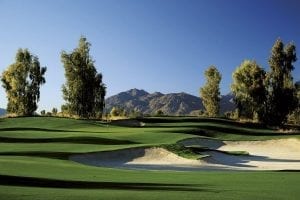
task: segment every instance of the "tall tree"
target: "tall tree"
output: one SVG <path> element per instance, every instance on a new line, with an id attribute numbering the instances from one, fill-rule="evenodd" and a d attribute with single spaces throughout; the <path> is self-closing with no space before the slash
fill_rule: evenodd
<path id="1" fill-rule="evenodd" d="M 297 105 L 294 111 L 290 114 L 288 118 L 289 118 L 289 122 L 291 122 L 295 124 L 300 124 L 300 81 L 296 82 L 295 84 L 297 100 Z"/>
<path id="2" fill-rule="evenodd" d="M 266 98 L 266 91 L 264 83 L 265 77 L 265 72 L 255 61 L 245 60 L 235 71 L 233 74 L 233 84 L 231 85 L 231 89 L 235 97 L 234 99 L 237 106 L 238 112 L 238 117 L 243 117 L 251 119 L 258 117 L 258 121 L 262 119 L 264 111 L 264 105 Z"/>
<path id="3" fill-rule="evenodd" d="M 46 71 L 46 67 L 40 67 L 40 63 L 37 56 L 32 55 L 27 49 L 19 49 L 16 55 L 15 62 L 8 67 L 2 74 L 2 79 L 3 87 L 5 88 L 8 100 L 7 111 L 10 114 L 14 114 L 24 116 L 33 115 L 37 108 L 37 104 L 40 98 L 40 86 L 45 83 L 44 75 Z"/>
<path id="4" fill-rule="evenodd" d="M 220 97 L 220 91 L 219 86 L 221 79 L 221 75 L 220 73 L 215 66 L 210 66 L 205 72 L 206 80 L 206 84 L 201 88 L 200 89 L 200 96 L 201 98 L 207 114 L 208 116 L 213 117 L 217 116 L 219 114 L 219 110 L 220 106 L 219 107 Z"/>
<path id="5" fill-rule="evenodd" d="M 269 58 L 270 71 L 267 75 L 267 81 L 268 97 L 266 105 L 265 112 L 266 116 L 264 118 L 265 122 L 270 125 L 281 125 L 286 122 L 288 114 L 296 108 L 297 104 L 297 99 L 295 86 L 293 82 L 292 72 L 294 69 L 293 63 L 297 60 L 296 55 L 296 48 L 294 44 L 290 43 L 284 46 L 283 42 L 278 38 L 272 48 L 270 59 Z"/>
<path id="6" fill-rule="evenodd" d="M 64 50 L 61 55 L 61 59 L 65 69 L 66 82 L 63 86 L 63 97 L 66 102 L 66 104 L 62 106 L 62 110 L 66 111 L 72 115 L 76 115 L 80 117 L 88 118 L 92 117 L 101 116 L 103 110 L 104 104 L 105 90 L 106 90 L 105 86 L 102 82 L 102 74 L 97 72 L 94 61 L 91 57 L 89 53 L 91 44 L 87 40 L 85 37 L 81 37 L 79 41 L 78 47 L 68 54 Z"/>

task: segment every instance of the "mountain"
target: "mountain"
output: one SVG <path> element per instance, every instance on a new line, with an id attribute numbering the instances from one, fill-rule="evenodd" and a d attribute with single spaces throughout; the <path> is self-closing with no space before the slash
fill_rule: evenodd
<path id="1" fill-rule="evenodd" d="M 227 95 L 221 95 L 220 106 L 220 113 L 224 113 L 229 111 L 233 111 L 236 107 L 235 103 L 234 102 L 234 97 L 232 93 L 228 93 Z"/>
<path id="2" fill-rule="evenodd" d="M 135 110 L 140 112 L 144 114 L 154 114 L 161 110 L 164 114 L 169 115 L 188 115 L 204 109 L 202 102 L 200 98 L 186 93 L 176 93 L 164 94 L 159 92 L 151 93 L 151 94 L 143 90 L 136 89 L 132 89 L 125 92 L 122 92 L 116 95 L 110 97 L 106 99 L 106 111 L 110 111 L 113 107 L 117 107 L 125 109 L 127 111 L 131 111 Z M 234 104 L 232 100 L 233 98 L 232 94 L 227 94 L 229 95 L 222 96 L 220 104 L 221 108 L 221 113 L 232 110 L 235 108 Z"/>
<path id="3" fill-rule="evenodd" d="M 1 108 L 0 109 L 0 116 L 4 116 L 6 114 L 6 110 Z"/>

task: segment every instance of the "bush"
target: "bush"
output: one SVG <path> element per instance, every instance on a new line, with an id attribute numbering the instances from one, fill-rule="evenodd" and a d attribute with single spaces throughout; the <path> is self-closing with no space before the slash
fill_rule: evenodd
<path id="1" fill-rule="evenodd" d="M 155 115 L 156 116 L 164 116 L 164 112 L 162 110 L 158 110 Z"/>
<path id="2" fill-rule="evenodd" d="M 43 110 L 40 112 L 41 116 L 45 116 L 46 112 L 47 111 Z"/>
<path id="3" fill-rule="evenodd" d="M 53 108 L 52 111 L 53 116 L 56 116 L 58 111 L 57 108 Z"/>
<path id="4" fill-rule="evenodd" d="M 110 113 L 110 116 L 114 117 L 119 116 L 120 116 L 121 112 L 119 111 L 121 110 L 116 107 L 113 107 Z"/>

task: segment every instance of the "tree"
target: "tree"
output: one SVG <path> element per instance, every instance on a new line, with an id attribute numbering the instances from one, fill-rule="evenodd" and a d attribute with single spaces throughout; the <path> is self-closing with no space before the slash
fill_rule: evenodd
<path id="1" fill-rule="evenodd" d="M 249 119 L 253 119 L 258 117 L 258 121 L 262 119 L 264 111 L 264 105 L 266 98 L 266 91 L 264 83 L 265 77 L 265 72 L 255 61 L 245 60 L 235 71 L 233 74 L 233 84 L 231 85 L 231 89 L 235 97 L 234 99 L 237 106 L 238 113 L 238 117 L 244 117 Z"/>
<path id="2" fill-rule="evenodd" d="M 45 116 L 46 115 L 46 111 L 44 110 L 43 110 L 40 112 L 42 116 Z"/>
<path id="3" fill-rule="evenodd" d="M 297 82 L 296 82 L 295 86 L 297 93 L 296 91 L 297 96 L 296 94 L 297 98 L 297 105 L 294 111 L 290 114 L 288 118 L 289 118 L 289 122 L 296 124 L 300 124 L 300 81 L 299 81 Z"/>
<path id="4" fill-rule="evenodd" d="M 53 108 L 52 111 L 52 115 L 55 116 L 56 116 L 58 111 L 57 108 Z"/>
<path id="5" fill-rule="evenodd" d="M 158 116 L 164 116 L 164 112 L 161 110 L 157 110 L 155 115 Z"/>
<path id="6" fill-rule="evenodd" d="M 81 37 L 79 41 L 78 47 L 76 48 L 69 54 L 64 51 L 61 54 L 61 59 L 65 69 L 66 82 L 63 86 L 63 97 L 66 102 L 62 107 L 63 112 L 66 112 L 71 115 L 76 115 L 80 117 L 88 118 L 93 117 L 101 117 L 104 106 L 104 99 L 106 91 L 105 85 L 102 82 L 102 74 L 97 72 L 95 66 L 95 62 L 89 54 L 91 44 L 87 40 L 85 37 Z"/>
<path id="7" fill-rule="evenodd" d="M 121 115 L 121 110 L 119 108 L 115 107 L 114 106 L 110 112 L 110 114 L 112 117 L 116 117 Z"/>
<path id="8" fill-rule="evenodd" d="M 287 121 L 287 116 L 296 108 L 297 104 L 297 99 L 295 86 L 293 82 L 292 72 L 294 69 L 293 63 L 297 60 L 296 55 L 296 48 L 294 44 L 290 43 L 284 46 L 283 42 L 278 38 L 272 48 L 270 59 L 269 58 L 270 71 L 267 75 L 267 90 L 268 92 L 266 105 L 265 110 L 265 115 L 264 120 L 266 124 L 273 125 L 281 125 Z"/>
<path id="9" fill-rule="evenodd" d="M 204 87 L 200 88 L 200 96 L 202 99 L 203 104 L 208 115 L 208 116 L 213 117 L 217 116 L 219 113 L 220 91 L 219 86 L 221 79 L 221 75 L 215 66 L 210 66 L 205 72 L 205 74 L 207 81 Z"/>
<path id="10" fill-rule="evenodd" d="M 28 116 L 33 115 L 37 108 L 37 104 L 40 98 L 40 86 L 45 83 L 44 75 L 46 71 L 46 67 L 40 67 L 40 63 L 38 57 L 33 55 L 26 49 L 19 49 L 16 55 L 15 61 L 16 62 L 12 64 L 3 72 L 1 80 L 6 91 L 7 97 L 8 98 L 7 111 L 8 113 L 23 116 Z"/>

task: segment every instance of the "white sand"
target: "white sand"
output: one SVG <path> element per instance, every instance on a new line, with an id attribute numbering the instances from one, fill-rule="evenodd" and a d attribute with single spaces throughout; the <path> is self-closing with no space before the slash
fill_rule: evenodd
<path id="1" fill-rule="evenodd" d="M 195 168 L 200 166 L 203 161 L 187 159 L 179 156 L 162 148 L 154 147 L 152 148 L 137 148 L 117 150 L 116 151 L 102 152 L 95 153 L 81 154 L 70 156 L 71 160 L 84 164 L 96 166 L 109 167 L 125 168 L 138 169 L 176 169 Z"/>
<path id="2" fill-rule="evenodd" d="M 189 139 L 181 142 L 184 145 L 199 145 L 213 149 L 223 151 L 245 151 L 249 153 L 249 156 L 235 156 L 222 153 L 221 152 L 211 151 L 203 152 L 211 156 L 205 160 L 210 164 L 218 164 L 231 167 L 234 169 L 249 170 L 300 170 L 300 140 L 290 138 L 292 139 L 281 139 L 261 141 L 223 141 L 207 139 Z"/>
<path id="3" fill-rule="evenodd" d="M 300 140 L 296 139 L 287 139 L 260 141 L 223 141 L 208 139 L 193 138 L 179 142 L 182 144 L 187 146 L 194 145 L 200 145 L 211 149 L 223 151 L 247 151 L 251 155 L 243 156 L 238 156 L 230 155 L 217 151 L 207 151 L 203 153 L 211 156 L 201 160 L 193 160 L 184 158 L 177 155 L 162 148 L 138 148 L 126 149 L 114 151 L 93 153 L 74 155 L 69 158 L 72 160 L 81 163 L 89 165 L 107 167 L 128 168 L 132 169 L 183 170 L 300 170 Z"/>

